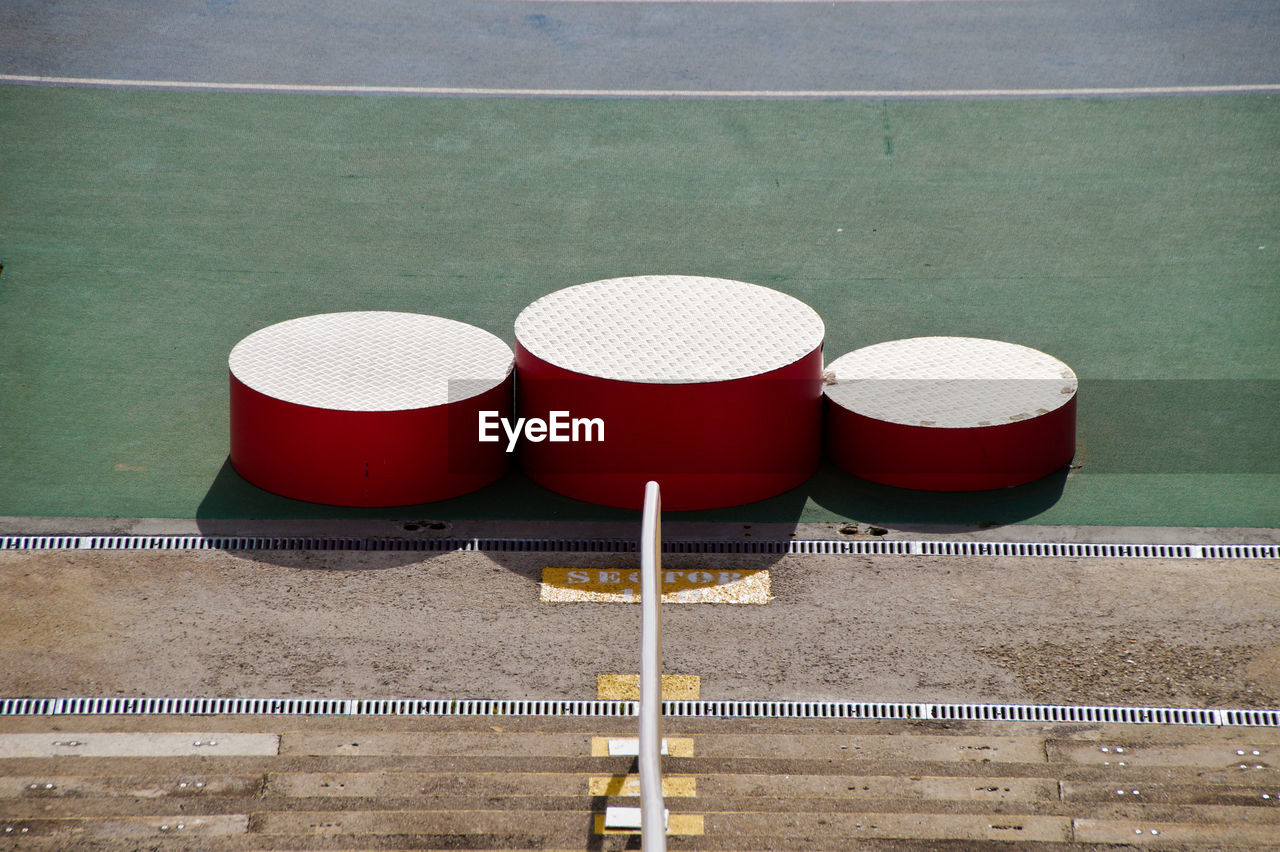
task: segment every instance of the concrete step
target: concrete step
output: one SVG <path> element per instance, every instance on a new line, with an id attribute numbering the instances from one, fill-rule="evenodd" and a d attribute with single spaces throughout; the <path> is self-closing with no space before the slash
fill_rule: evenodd
<path id="1" fill-rule="evenodd" d="M 634 834 L 610 834 L 602 824 L 607 806 L 638 804 L 634 757 L 609 756 L 608 740 L 635 736 L 629 719 L 468 719 L 142 718 L 25 719 L 0 719 L 0 849 L 170 850 L 199 848 L 213 852 L 332 849 L 634 849 Z M 1170 727 L 1044 726 L 968 723 L 946 727 L 903 723 L 861 723 L 790 720 L 673 719 L 666 723 L 671 755 L 663 763 L 674 850 L 834 850 L 852 848 L 967 848 L 996 842 L 1038 850 L 1153 844 L 1187 849 L 1280 846 L 1280 783 L 1274 731 Z"/>
<path id="2" fill-rule="evenodd" d="M 601 831 L 602 814 L 585 811 L 559 812 L 493 810 L 265 812 L 222 816 L 6 821 L 5 828 L 27 829 L 22 834 L 6 834 L 0 842 L 11 848 L 148 848 L 195 843 L 207 850 L 325 848 L 429 848 L 574 849 L 603 848 L 610 837 Z M 677 814 L 672 813 L 673 847 L 707 849 L 845 848 L 849 840 L 986 841 L 1057 844 L 1167 844 L 1261 848 L 1280 846 L 1276 824 L 1181 822 L 1140 818 L 1097 819 L 999 814 L 953 815 L 862 812 L 854 813 L 798 812 L 787 814 L 749 813 L 689 815 L 695 820 L 677 828 Z"/>
<path id="3" fill-rule="evenodd" d="M 289 810 L 305 806 L 364 807 L 373 799 L 402 808 L 420 808 L 443 802 L 463 809 L 502 800 L 509 808 L 557 810 L 577 808 L 584 799 L 625 798 L 638 796 L 638 775 L 631 773 L 488 772 L 453 769 L 438 774 L 419 771 L 266 772 L 255 775 L 202 774 L 198 765 L 163 776 L 134 774 L 92 775 L 16 774 L 0 777 L 0 799 L 6 815 L 72 815 L 66 811 L 99 814 L 147 814 L 172 809 L 178 802 L 188 812 L 213 813 L 249 808 L 261 800 Z M 890 811 L 925 806 L 946 813 L 978 813 L 993 807 L 1039 813 L 1156 812 L 1176 807 L 1183 813 L 1230 813 L 1241 808 L 1261 819 L 1280 816 L 1280 793 L 1275 785 L 1241 785 L 1202 778 L 1200 785 L 1114 777 L 1085 780 L 944 775 L 879 776 L 701 772 L 692 774 L 665 773 L 664 794 L 672 800 L 697 800 L 703 808 L 770 810 L 802 808 L 808 810 L 881 808 Z M 937 771 L 948 768 L 940 764 L 925 768 Z"/>

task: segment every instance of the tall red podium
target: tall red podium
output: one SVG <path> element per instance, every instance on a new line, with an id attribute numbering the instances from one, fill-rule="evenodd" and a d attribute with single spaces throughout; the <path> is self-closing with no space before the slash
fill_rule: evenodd
<path id="1" fill-rule="evenodd" d="M 823 322 L 811 307 L 781 292 L 748 283 L 695 276 L 639 276 L 598 281 L 562 289 L 533 302 L 515 322 L 518 410 L 521 417 L 547 419 L 555 412 L 603 424 L 603 441 L 522 441 L 521 465 L 530 477 L 552 491 L 595 503 L 639 509 L 647 480 L 659 481 L 666 509 L 683 510 L 730 506 L 767 498 L 802 484 L 816 470 L 821 454 L 822 358 Z"/>

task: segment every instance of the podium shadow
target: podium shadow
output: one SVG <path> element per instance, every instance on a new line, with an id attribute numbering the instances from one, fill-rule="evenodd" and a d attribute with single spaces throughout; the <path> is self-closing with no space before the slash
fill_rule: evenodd
<path id="1" fill-rule="evenodd" d="M 205 536 L 370 537 L 389 538 L 452 537 L 455 522 L 483 523 L 493 537 L 639 539 L 640 510 L 598 506 L 546 490 L 515 468 L 496 482 L 474 493 L 434 503 L 392 507 L 345 507 L 310 503 L 276 495 L 250 484 L 225 460 L 197 510 L 196 525 Z M 889 529 L 937 534 L 956 533 L 1026 521 L 1047 510 L 1060 500 L 1067 477 L 1066 469 L 1035 482 L 1011 488 L 979 492 L 930 492 L 897 488 L 859 479 L 826 462 L 803 485 L 765 500 L 719 509 L 663 512 L 664 539 L 748 543 L 791 539 L 803 520 L 824 523 L 858 522 Z M 424 561 L 433 551 L 320 551 L 329 554 L 348 553 L 347 559 L 316 558 L 317 551 L 235 550 L 238 555 L 265 563 L 297 568 L 340 570 L 387 568 Z M 515 552 L 488 554 L 493 560 L 524 576 L 530 574 L 532 562 Z M 589 557 L 602 567 L 629 565 L 634 555 L 597 553 Z M 666 558 L 693 565 L 706 554 L 668 554 Z M 750 554 L 760 568 L 780 555 Z M 811 505 L 830 517 L 813 517 Z"/>
<path id="2" fill-rule="evenodd" d="M 484 489 L 444 501 L 392 507 L 349 507 L 312 503 L 277 495 L 253 485 L 236 472 L 229 459 L 225 459 L 198 507 L 195 520 L 199 533 L 208 536 L 435 538 L 451 538 L 455 520 L 494 522 L 488 526 L 528 527 L 525 522 L 591 523 L 625 532 L 633 524 L 638 539 L 640 512 L 597 506 L 559 495 L 540 487 L 515 469 Z M 387 568 L 420 562 L 441 551 L 318 551 L 332 555 L 347 554 L 343 559 L 317 559 L 312 551 L 235 549 L 235 555 L 263 563 L 298 568 L 335 570 L 355 563 L 362 568 Z"/>
<path id="3" fill-rule="evenodd" d="M 852 476 L 827 462 L 807 484 L 810 499 L 818 506 L 837 516 L 889 529 L 936 534 L 957 533 L 1027 521 L 1046 511 L 1061 499 L 1068 475 L 1066 468 L 1038 480 L 1023 485 L 986 491 L 958 492 L 921 491 L 884 485 Z"/>

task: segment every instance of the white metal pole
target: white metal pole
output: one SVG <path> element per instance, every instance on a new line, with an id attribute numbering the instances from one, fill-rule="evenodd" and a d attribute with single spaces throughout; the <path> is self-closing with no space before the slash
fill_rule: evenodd
<path id="1" fill-rule="evenodd" d="M 641 600 L 642 610 L 639 733 L 638 763 L 641 791 L 641 832 L 642 848 L 648 852 L 666 852 L 666 821 L 660 769 L 660 758 L 662 739 L 661 710 L 661 585 L 660 581 L 661 559 L 660 491 L 658 483 L 651 481 L 646 484 L 641 536 Z"/>

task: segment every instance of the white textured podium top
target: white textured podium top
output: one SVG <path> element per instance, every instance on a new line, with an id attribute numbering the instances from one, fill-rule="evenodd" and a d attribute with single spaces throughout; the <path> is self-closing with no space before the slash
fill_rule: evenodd
<path id="1" fill-rule="evenodd" d="M 997 425 L 1037 417 L 1060 408 L 1073 398 L 1077 389 L 1076 375 L 1065 363 L 1040 351 L 1012 343 L 976 338 L 946 337 L 922 337 L 880 343 L 850 352 L 827 366 L 826 396 L 835 404 L 868 417 L 894 423 L 941 428 L 959 428 Z"/>
<path id="2" fill-rule="evenodd" d="M 322 314 L 293 319 L 264 328 L 243 339 L 230 351 L 229 371 L 243 384 L 268 396 L 301 405 L 334 410 L 367 411 L 393 411 L 431 407 L 475 396 L 500 384 L 513 369 L 513 352 L 502 340 L 484 330 L 446 318 L 409 313 L 376 311 Z"/>
<path id="3" fill-rule="evenodd" d="M 522 311 L 515 321 L 516 339 L 526 350 L 546 362 L 583 375 L 614 380 L 659 384 L 685 384 L 731 380 L 758 375 L 792 364 L 821 346 L 825 330 L 822 320 L 812 308 L 787 294 L 756 285 L 723 279 L 687 276 L 639 276 L 605 280 L 566 288 L 538 299 Z"/>

